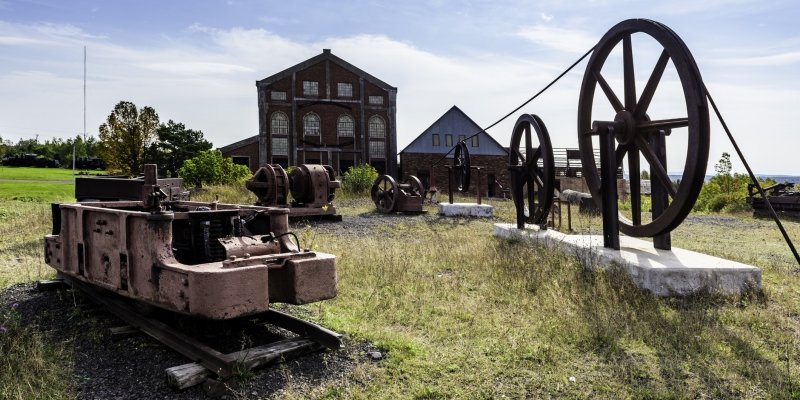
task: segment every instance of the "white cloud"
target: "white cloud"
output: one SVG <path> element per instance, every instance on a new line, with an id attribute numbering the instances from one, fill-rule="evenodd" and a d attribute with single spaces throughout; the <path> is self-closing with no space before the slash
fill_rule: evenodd
<path id="1" fill-rule="evenodd" d="M 194 62 L 150 63 L 142 64 L 142 67 L 156 71 L 180 75 L 194 76 L 199 75 L 224 75 L 239 72 L 255 72 L 252 68 L 239 65 L 222 63 L 194 61 Z"/>
<path id="2" fill-rule="evenodd" d="M 598 38 L 582 31 L 560 28 L 543 25 L 537 25 L 531 28 L 524 28 L 516 32 L 518 36 L 539 45 L 561 51 L 576 53 L 584 53 L 595 45 Z"/>
<path id="3" fill-rule="evenodd" d="M 481 126 L 487 126 L 541 89 L 570 63 L 571 53 L 583 53 L 598 39 L 580 31 L 541 26 L 518 32 L 519 36 L 558 52 L 542 51 L 532 55 L 506 55 L 481 48 L 461 57 L 427 51 L 419 46 L 383 35 L 336 36 L 315 42 L 302 42 L 262 29 L 220 29 L 197 25 L 185 29 L 191 37 L 136 47 L 84 32 L 71 26 L 48 26 L 42 29 L 0 22 L 0 47 L 4 38 L 15 38 L 3 49 L 5 58 L 14 62 L 0 64 L 0 135 L 5 139 L 41 134 L 42 138 L 78 133 L 82 128 L 82 46 L 88 46 L 88 132 L 94 134 L 118 100 L 131 100 L 139 106 L 154 106 L 163 120 L 172 119 L 204 132 L 217 147 L 257 134 L 258 124 L 255 82 L 320 53 L 323 48 L 398 88 L 398 150 L 403 148 L 453 105 L 457 105 Z M 755 101 L 751 99 L 775 98 L 769 85 L 742 76 L 736 86 L 721 88 L 704 75 L 736 132 L 767 132 L 779 142 L 795 143 L 784 127 L 792 125 L 787 116 L 798 89 L 796 81 L 785 83 L 779 101 Z M 555 147 L 574 147 L 578 143 L 575 123 L 583 64 L 538 99 L 489 132 L 499 143 L 506 145 L 514 122 L 521 112 L 536 113 L 545 120 Z M 780 160 L 792 159 L 791 146 L 779 146 L 780 157 L 769 157 L 753 162 L 761 172 L 792 172 Z M 768 62 L 797 63 L 797 54 L 787 50 Z M 710 166 L 721 152 L 723 142 L 715 129 Z M 699 58 L 716 49 L 692 51 Z M 760 74 L 760 79 L 770 79 L 769 74 Z M 749 136 L 739 133 L 744 143 Z M 754 115 L 772 118 L 749 118 Z"/>
<path id="4" fill-rule="evenodd" d="M 771 66 L 780 66 L 796 64 L 800 62 L 800 51 L 791 51 L 781 53 L 768 55 L 748 57 L 725 58 L 713 60 L 711 62 L 725 65 L 752 66 L 758 66 L 762 67 Z"/>
<path id="5" fill-rule="evenodd" d="M 544 13 L 540 13 L 540 17 L 543 21 L 548 22 L 552 21 L 554 17 L 555 16 Z"/>

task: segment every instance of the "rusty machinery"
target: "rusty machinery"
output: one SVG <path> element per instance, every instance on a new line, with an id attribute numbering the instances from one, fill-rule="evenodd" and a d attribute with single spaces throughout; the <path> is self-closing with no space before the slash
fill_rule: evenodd
<path id="1" fill-rule="evenodd" d="M 453 203 L 453 195 L 455 191 L 463 193 L 468 193 L 472 179 L 472 170 L 477 171 L 478 179 L 476 192 L 477 200 L 477 204 L 482 204 L 481 185 L 481 172 L 484 167 L 478 166 L 472 166 L 468 148 L 465 141 L 463 140 L 457 143 L 453 150 L 454 154 L 451 164 L 446 166 L 448 178 L 448 191 L 449 203 Z"/>
<path id="2" fill-rule="evenodd" d="M 336 180 L 336 176 L 332 167 L 326 165 L 306 164 L 299 165 L 288 174 L 279 164 L 264 165 L 256 171 L 251 179 L 246 182 L 246 188 L 254 193 L 257 198 L 256 205 L 271 207 L 289 207 L 289 217 L 330 216 L 336 216 L 336 209 L 332 202 L 335 197 L 335 192 L 340 186 L 340 181 Z M 292 200 L 288 201 L 290 192 Z"/>
<path id="3" fill-rule="evenodd" d="M 603 212 L 604 246 L 619 249 L 619 232 L 636 237 L 653 237 L 655 248 L 667 249 L 671 247 L 669 233 L 679 225 L 690 212 L 702 188 L 708 159 L 710 136 L 708 107 L 704 85 L 695 61 L 685 44 L 671 29 L 657 22 L 643 19 L 625 20 L 611 28 L 599 41 L 587 65 L 583 79 L 578 107 L 578 137 L 583 167 L 583 175 L 594 200 Z M 671 60 L 682 89 L 685 116 L 675 115 L 659 118 L 655 114 L 662 110 L 651 109 L 650 104 L 661 82 L 661 78 Z M 660 54 L 638 98 L 635 85 L 632 38 L 633 34 L 642 34 L 656 41 Z M 618 211 L 615 170 L 627 157 L 631 195 L 631 218 L 621 216 Z M 675 187 L 668 174 L 666 140 L 668 136 L 685 147 L 686 152 L 680 184 Z M 652 216 L 649 222 L 642 218 L 640 161 L 642 156 L 650 166 Z M 611 52 L 618 47 L 622 47 L 622 87 L 615 91 L 605 77 L 609 68 L 603 68 Z M 599 86 L 602 96 L 597 96 L 598 104 L 612 107 L 613 113 L 600 113 L 595 105 L 595 91 Z M 601 164 L 598 172 L 593 154 L 595 146 L 599 146 Z M 671 134 L 674 129 L 681 129 L 675 134 Z"/>
<path id="4" fill-rule="evenodd" d="M 389 175 L 382 175 L 376 179 L 370 191 L 371 197 L 379 212 L 384 213 L 398 212 L 415 213 L 423 212 L 423 204 L 425 197 L 425 192 L 422 183 L 417 177 L 412 175 L 403 183 L 399 184 Z"/>
<path id="5" fill-rule="evenodd" d="M 775 211 L 782 215 L 797 219 L 800 218 L 800 192 L 791 190 L 796 184 L 786 182 L 777 184 L 762 189 Z M 757 217 L 768 217 L 769 215 L 765 199 L 760 194 L 754 184 L 750 183 L 748 186 L 748 194 L 747 203 L 751 205 L 753 209 L 753 215 Z"/>
<path id="6" fill-rule="evenodd" d="M 594 48 L 583 78 L 578 107 L 578 138 L 582 164 L 582 173 L 594 201 L 602 211 L 604 243 L 606 247 L 619 249 L 619 232 L 636 237 L 653 237 L 655 248 L 670 249 L 670 234 L 688 215 L 702 187 L 707 164 L 709 147 L 709 118 L 706 94 L 700 74 L 691 54 L 681 39 L 671 30 L 658 22 L 642 19 L 630 19 L 622 22 L 611 28 Z M 535 223 L 540 223 L 552 198 L 548 154 L 549 141 L 543 123 L 535 116 L 523 116 L 515 127 L 509 168 L 512 173 L 512 182 L 533 182 L 544 194 L 532 196 L 528 185 L 528 216 L 521 200 L 515 200 L 519 224 L 521 216 Z M 656 118 L 649 107 L 664 72 L 671 60 L 682 89 L 686 116 L 667 115 L 670 118 Z M 632 39 L 633 34 L 642 34 L 654 40 L 661 53 L 638 98 L 636 94 Z M 684 129 L 674 140 L 681 141 L 687 152 L 680 184 L 675 187 L 667 173 L 666 139 L 674 129 Z M 631 191 L 631 218 L 623 217 L 618 211 L 616 171 L 627 158 Z M 642 218 L 640 161 L 642 156 L 649 165 L 652 197 L 652 216 L 649 222 Z M 622 60 L 622 90 L 615 90 L 606 78 L 614 74 L 613 67 L 604 67 L 611 52 L 621 46 Z M 528 144 L 534 139 L 530 134 L 530 126 L 536 130 L 540 145 L 539 150 Z M 525 155 L 518 151 L 523 130 L 525 134 Z M 600 149 L 600 167 L 596 165 L 594 154 L 595 146 Z M 610 109 L 615 112 L 601 115 L 601 110 Z M 517 184 L 514 192 L 524 196 Z"/>
<path id="7" fill-rule="evenodd" d="M 151 178 L 145 182 L 154 190 L 144 201 L 82 202 L 53 205 L 53 231 L 44 239 L 45 261 L 68 279 L 84 282 L 120 295 L 171 311 L 213 319 L 228 319 L 267 311 L 271 302 L 302 304 L 333 298 L 336 294 L 335 256 L 304 250 L 291 240 L 295 236 L 288 228 L 289 209 L 285 208 L 167 200 L 165 194 Z M 155 177 L 155 165 L 148 165 L 146 177 Z"/>

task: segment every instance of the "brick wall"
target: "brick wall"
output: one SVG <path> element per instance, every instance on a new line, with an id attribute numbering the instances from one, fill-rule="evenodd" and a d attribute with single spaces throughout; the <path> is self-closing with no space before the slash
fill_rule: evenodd
<path id="1" fill-rule="evenodd" d="M 259 167 L 259 144 L 256 140 L 256 142 L 248 144 L 238 148 L 233 149 L 223 153 L 223 157 L 249 157 L 249 167 L 252 172 L 255 172 Z"/>
<path id="2" fill-rule="evenodd" d="M 448 178 L 446 166 L 452 164 L 452 159 L 445 159 L 431 170 L 431 164 L 441 158 L 442 154 L 416 153 L 400 153 L 400 166 L 402 173 L 402 179 L 406 179 L 410 175 L 415 175 L 425 183 L 424 176 L 428 176 L 428 186 L 432 185 L 438 187 L 441 193 L 447 193 Z M 470 157 L 471 165 L 484 167 L 481 171 L 481 181 L 479 186 L 477 171 L 473 170 L 471 179 L 470 194 L 477 194 L 477 188 L 480 187 L 483 196 L 489 196 L 489 178 L 491 174 L 503 188 L 510 189 L 508 168 L 508 158 L 501 156 L 484 156 L 474 155 Z M 495 184 L 494 195 L 498 197 L 502 196 L 501 188 Z"/>

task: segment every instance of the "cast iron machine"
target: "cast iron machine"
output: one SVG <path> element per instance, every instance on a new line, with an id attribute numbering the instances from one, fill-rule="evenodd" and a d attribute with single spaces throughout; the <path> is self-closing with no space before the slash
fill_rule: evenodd
<path id="1" fill-rule="evenodd" d="M 382 175 L 376 179 L 371 189 L 371 197 L 379 212 L 384 213 L 399 212 L 416 213 L 423 212 L 423 204 L 425 197 L 425 192 L 422 183 L 416 176 L 412 175 L 405 181 L 399 184 L 389 175 Z"/>
<path id="2" fill-rule="evenodd" d="M 289 217 L 328 216 L 335 216 L 337 210 L 333 204 L 335 192 L 340 186 L 340 181 L 336 180 L 336 176 L 332 167 L 326 165 L 306 164 L 301 164 L 288 173 L 278 164 L 270 164 L 261 167 L 256 171 L 251 179 L 246 182 L 246 188 L 254 193 L 257 197 L 256 205 L 271 207 L 286 207 L 290 209 Z M 291 192 L 292 201 L 288 201 Z"/>

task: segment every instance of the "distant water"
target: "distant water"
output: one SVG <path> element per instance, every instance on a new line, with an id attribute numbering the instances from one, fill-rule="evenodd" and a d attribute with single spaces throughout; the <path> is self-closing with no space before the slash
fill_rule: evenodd
<path id="1" fill-rule="evenodd" d="M 759 178 L 771 178 L 779 183 L 783 183 L 787 182 L 796 184 L 800 183 L 800 176 L 786 175 L 779 175 L 759 174 L 755 174 Z M 676 174 L 670 173 L 669 175 L 672 180 L 682 179 L 682 174 Z M 708 181 L 714 175 L 705 175 L 705 181 Z"/>

